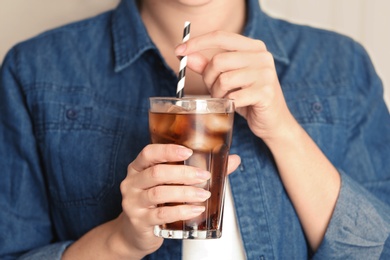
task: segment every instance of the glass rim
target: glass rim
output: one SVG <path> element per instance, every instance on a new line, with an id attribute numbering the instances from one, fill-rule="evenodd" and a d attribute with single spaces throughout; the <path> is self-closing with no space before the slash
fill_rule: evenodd
<path id="1" fill-rule="evenodd" d="M 205 113 L 231 113 L 235 111 L 235 103 L 233 99 L 221 98 L 203 97 L 205 98 L 193 97 L 184 98 L 168 97 L 149 97 L 149 111 L 153 112 L 168 113 L 168 112 L 173 113 L 172 111 L 170 112 L 168 108 L 172 105 L 178 106 L 184 109 L 181 113 L 185 113 L 189 114 L 194 113 L 198 114 Z"/>
<path id="2" fill-rule="evenodd" d="M 225 101 L 234 102 L 234 100 L 233 99 L 225 98 L 218 98 L 206 96 L 205 97 L 199 96 L 191 96 L 189 97 L 178 98 L 174 97 L 149 97 L 149 100 L 158 100 L 177 101 L 198 101 L 196 100 L 203 101 Z"/>

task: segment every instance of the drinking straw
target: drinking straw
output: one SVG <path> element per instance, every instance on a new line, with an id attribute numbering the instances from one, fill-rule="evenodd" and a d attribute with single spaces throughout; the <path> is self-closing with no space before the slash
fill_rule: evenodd
<path id="1" fill-rule="evenodd" d="M 182 98 L 183 96 L 185 81 L 185 75 L 187 63 L 187 56 L 182 56 L 180 60 L 180 67 L 179 71 L 177 87 L 176 96 L 178 98 Z M 187 42 L 190 36 L 190 22 L 188 21 L 186 21 L 184 25 L 183 35 L 183 39 L 182 41 L 183 43 Z"/>

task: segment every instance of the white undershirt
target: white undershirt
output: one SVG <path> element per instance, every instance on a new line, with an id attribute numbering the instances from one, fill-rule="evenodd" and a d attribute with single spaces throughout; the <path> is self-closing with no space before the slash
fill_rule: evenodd
<path id="1" fill-rule="evenodd" d="M 229 182 L 227 182 L 223 220 L 223 231 L 220 239 L 193 240 L 189 239 L 183 240 L 182 257 L 183 260 L 193 260 L 224 259 L 245 260 L 246 258 L 245 252 L 243 246 L 242 241 L 237 222 L 231 190 Z"/>

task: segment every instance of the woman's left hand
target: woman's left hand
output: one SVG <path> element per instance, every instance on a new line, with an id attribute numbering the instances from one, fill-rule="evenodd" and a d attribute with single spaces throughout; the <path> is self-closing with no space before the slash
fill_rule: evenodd
<path id="1" fill-rule="evenodd" d="M 248 124 L 254 134 L 263 139 L 272 153 L 284 186 L 295 208 L 312 250 L 315 251 L 320 245 L 332 216 L 340 189 L 340 176 L 335 168 L 322 152 L 311 138 L 297 122 L 290 112 L 285 101 L 277 75 L 272 54 L 268 52 L 263 42 L 232 33 L 218 31 L 191 38 L 185 45 L 181 45 L 176 48 L 176 55 L 188 55 L 188 67 L 203 76 L 204 81 L 213 97 L 225 97 L 234 99 L 238 112 L 247 119 Z M 206 50 L 219 50 L 209 58 L 201 54 Z"/>
<path id="2" fill-rule="evenodd" d="M 216 31 L 192 38 L 185 43 L 178 46 L 175 51 L 176 55 L 181 56 L 188 55 L 188 60 L 187 67 L 197 73 L 201 74 L 206 85 L 212 97 L 225 97 L 235 100 L 236 111 L 247 119 L 249 126 L 254 134 L 265 140 L 270 139 L 277 138 L 278 134 L 283 134 L 283 129 L 288 129 L 290 123 L 295 123 L 291 114 L 286 104 L 278 78 L 272 54 L 267 49 L 265 45 L 262 41 L 253 39 L 237 34 L 221 31 Z M 210 50 L 219 51 L 214 56 L 208 58 L 200 53 Z"/>

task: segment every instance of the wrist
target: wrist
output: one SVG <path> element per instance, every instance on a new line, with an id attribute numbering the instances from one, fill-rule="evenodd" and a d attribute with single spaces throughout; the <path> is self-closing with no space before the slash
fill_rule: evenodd
<path id="1" fill-rule="evenodd" d="M 141 259 L 145 256 L 140 251 L 133 247 L 130 243 L 126 238 L 125 234 L 123 232 L 123 226 L 121 223 L 124 217 L 122 213 L 117 219 L 113 220 L 111 224 L 112 226 L 112 231 L 113 231 L 111 235 L 107 237 L 106 246 L 107 244 L 108 250 L 113 253 L 110 255 L 114 255 L 117 257 L 114 259 L 121 259 L 132 260 Z"/>
<path id="2" fill-rule="evenodd" d="M 298 141 L 306 132 L 299 124 L 290 113 L 289 116 L 282 120 L 280 124 L 272 130 L 270 134 L 262 138 L 265 143 L 269 148 L 272 151 L 276 150 L 285 146 L 288 144 L 292 144 Z"/>
<path id="3" fill-rule="evenodd" d="M 123 228 L 121 228 L 121 216 L 116 219 L 105 223 L 92 229 L 66 249 L 61 259 L 141 259 L 143 256 L 140 251 L 135 250 L 131 247 L 130 243 L 126 241 L 125 237 L 122 233 Z"/>

